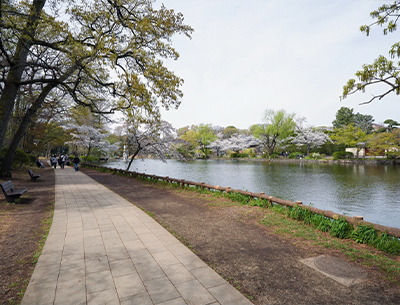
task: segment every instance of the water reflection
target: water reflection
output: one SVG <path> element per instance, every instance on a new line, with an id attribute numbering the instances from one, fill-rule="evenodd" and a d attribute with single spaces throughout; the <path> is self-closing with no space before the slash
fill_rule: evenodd
<path id="1" fill-rule="evenodd" d="M 265 194 L 292 201 L 301 201 L 305 204 L 311 203 L 316 207 L 352 216 L 357 215 L 363 215 L 365 220 L 390 226 L 400 227 L 400 167 L 387 165 L 335 164 L 295 163 L 276 163 L 229 160 L 200 160 L 185 162 L 171 160 L 166 163 L 154 160 L 134 160 L 131 167 L 135 171 L 206 183 L 257 192 L 264 192 Z M 109 162 L 107 166 L 126 169 L 127 164 L 122 162 Z"/>

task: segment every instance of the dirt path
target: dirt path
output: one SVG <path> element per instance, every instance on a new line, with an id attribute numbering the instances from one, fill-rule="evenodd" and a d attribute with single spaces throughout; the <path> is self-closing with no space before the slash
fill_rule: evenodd
<path id="1" fill-rule="evenodd" d="M 344 286 L 299 262 L 302 259 L 323 254 L 345 259 L 344 255 L 339 251 L 313 246 L 302 247 L 285 240 L 265 226 L 260 225 L 256 222 L 264 213 L 260 208 L 244 206 L 229 206 L 217 204 L 221 199 L 201 197 L 190 193 L 173 191 L 142 183 L 134 179 L 87 169 L 82 169 L 85 173 L 137 205 L 154 214 L 156 219 L 190 244 L 199 257 L 212 266 L 225 278 L 245 295 L 250 296 L 255 304 L 399 304 L 400 296 L 400 286 L 380 280 L 379 273 L 360 265 L 368 273 L 367 280 L 362 283 L 349 287 Z"/>
<path id="2" fill-rule="evenodd" d="M 28 188 L 27 192 L 21 199 L 20 203 L 14 204 L 7 203 L 2 193 L 0 196 L 0 304 L 17 304 L 22 300 L 23 292 L 28 283 L 35 265 L 35 254 L 38 249 L 38 245 L 43 237 L 43 233 L 44 226 L 42 222 L 51 215 L 54 199 L 54 188 L 55 182 L 53 169 L 49 166 L 42 169 L 32 168 L 35 174 L 39 174 L 42 176 L 35 182 L 31 181 L 26 168 L 19 171 L 13 171 L 13 177 L 12 181 L 16 189 L 23 188 Z M 0 180 L 1 183 L 6 180 Z"/>

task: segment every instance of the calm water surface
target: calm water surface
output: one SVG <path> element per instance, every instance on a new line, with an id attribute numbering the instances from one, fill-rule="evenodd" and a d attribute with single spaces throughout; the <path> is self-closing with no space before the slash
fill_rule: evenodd
<path id="1" fill-rule="evenodd" d="M 275 163 L 252 161 L 218 160 L 200 160 L 184 162 L 170 160 L 166 163 L 154 160 L 134 160 L 130 169 L 132 171 L 200 182 L 254 192 L 263 192 L 268 195 L 291 201 L 301 201 L 305 204 L 310 204 L 321 209 L 328 210 L 351 216 L 361 215 L 368 221 L 394 227 L 400 227 L 400 166 L 394 165 L 323 164 L 307 163 L 303 164 L 295 163 Z M 117 161 L 107 163 L 106 166 L 117 168 L 126 169 L 127 163 Z"/>

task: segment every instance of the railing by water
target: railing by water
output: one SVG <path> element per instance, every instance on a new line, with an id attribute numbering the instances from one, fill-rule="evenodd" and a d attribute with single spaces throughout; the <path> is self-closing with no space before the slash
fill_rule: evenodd
<path id="1" fill-rule="evenodd" d="M 83 163 L 84 166 L 95 168 L 105 168 L 115 173 L 120 173 L 132 176 L 132 177 L 147 178 L 164 181 L 171 184 L 176 183 L 182 187 L 188 186 L 193 186 L 208 190 L 225 192 L 228 193 L 236 193 L 261 200 L 262 199 L 267 200 L 271 206 L 273 203 L 293 207 L 297 206 L 323 216 L 333 219 L 345 218 L 347 222 L 355 227 L 360 224 L 373 227 L 378 231 L 385 232 L 389 235 L 400 238 L 400 229 L 381 225 L 365 221 L 362 216 L 355 216 L 351 217 L 346 215 L 339 214 L 332 211 L 319 209 L 311 206 L 303 205 L 301 201 L 292 202 L 271 196 L 269 196 L 262 192 L 260 193 L 255 193 L 232 188 L 210 185 L 203 182 L 195 182 L 182 179 L 171 178 L 167 176 L 163 177 L 162 176 L 152 175 L 119 169 L 100 166 L 91 164 Z"/>

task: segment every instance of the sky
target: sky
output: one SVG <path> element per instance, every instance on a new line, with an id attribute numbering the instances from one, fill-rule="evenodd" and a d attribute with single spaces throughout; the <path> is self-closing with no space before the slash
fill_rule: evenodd
<path id="1" fill-rule="evenodd" d="M 400 97 L 393 93 L 380 101 L 375 101 L 367 105 L 359 105 L 386 88 L 376 88 L 365 93 L 357 93 L 341 101 L 343 85 L 365 64 L 370 63 L 381 54 L 387 56 L 391 45 L 396 42 L 397 32 L 384 36 L 380 27 L 374 27 L 369 37 L 359 31 L 360 25 L 373 23 L 369 13 L 388 1 L 373 0 L 186 0 L 162 0 L 155 5 L 163 3 L 166 7 L 182 13 L 187 24 L 194 28 L 192 39 L 180 35 L 174 36 L 172 44 L 181 56 L 177 61 L 169 60 L 164 64 L 184 81 L 182 102 L 178 110 L 162 111 L 163 118 L 177 128 L 195 124 L 208 124 L 225 127 L 231 125 L 244 130 L 254 124 L 262 122 L 263 114 L 266 109 L 283 110 L 306 118 L 306 124 L 312 126 L 331 126 L 338 108 L 343 107 L 353 108 L 355 113 L 372 115 L 378 124 L 389 118 L 400 121 Z"/>

